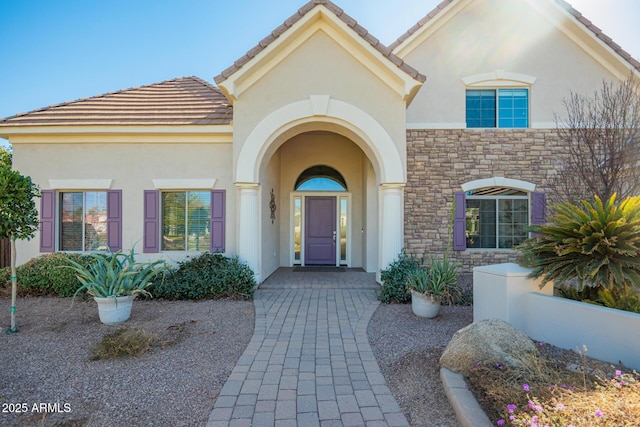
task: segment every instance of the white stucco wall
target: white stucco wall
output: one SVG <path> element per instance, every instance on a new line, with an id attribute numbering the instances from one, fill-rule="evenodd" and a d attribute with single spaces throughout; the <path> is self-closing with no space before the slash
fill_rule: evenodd
<path id="1" fill-rule="evenodd" d="M 162 257 L 175 261 L 183 260 L 189 253 L 172 251 L 146 255 L 142 254 L 143 222 L 143 191 L 155 189 L 153 179 L 179 180 L 215 179 L 215 189 L 226 189 L 226 248 L 228 254 L 235 254 L 236 190 L 233 184 L 231 169 L 232 144 L 185 143 L 176 138 L 174 143 L 137 142 L 133 136 L 118 143 L 13 143 L 14 165 L 22 174 L 30 176 L 42 190 L 51 189 L 49 180 L 111 179 L 111 189 L 122 189 L 123 219 L 123 248 L 128 250 L 134 243 L 141 259 Z M 27 242 L 18 242 L 18 263 L 23 263 L 39 255 L 39 237 Z M 183 188 L 188 190 L 209 188 Z"/>
<path id="2" fill-rule="evenodd" d="M 308 40 L 292 52 L 252 86 L 234 103 L 234 153 L 236 157 L 250 133 L 262 119 L 278 108 L 296 102 L 309 99 L 310 95 L 328 95 L 333 99 L 344 101 L 362 110 L 378 122 L 390 136 L 403 160 L 405 159 L 405 105 L 402 98 L 377 77 L 359 63 L 352 55 L 323 32 L 319 31 Z"/>
<path id="3" fill-rule="evenodd" d="M 544 13 L 521 0 L 481 0 L 470 2 L 462 11 L 445 23 L 418 46 L 407 52 L 398 51 L 404 60 L 427 76 L 427 81 L 410 106 L 407 113 L 407 122 L 412 126 L 455 128 L 465 124 L 465 85 L 461 79 L 478 74 L 492 73 L 498 70 L 530 76 L 536 79 L 530 90 L 530 117 L 531 127 L 554 127 L 554 113 L 564 113 L 561 99 L 569 95 L 569 91 L 590 94 L 601 85 L 603 79 L 611 80 L 621 76 L 628 77 L 629 71 L 622 68 L 615 75 L 559 30 L 549 17 L 558 18 L 558 12 L 551 8 Z M 596 45 L 588 36 L 581 34 L 583 41 Z"/>

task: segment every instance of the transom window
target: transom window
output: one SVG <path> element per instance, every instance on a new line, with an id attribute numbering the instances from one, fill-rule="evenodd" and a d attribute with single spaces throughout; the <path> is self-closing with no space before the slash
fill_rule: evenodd
<path id="1" fill-rule="evenodd" d="M 107 249 L 107 194 L 105 190 L 96 192 L 59 192 L 60 202 L 60 220 L 59 249 L 63 251 L 94 251 Z"/>
<path id="2" fill-rule="evenodd" d="M 466 196 L 466 226 L 467 248 L 509 249 L 521 243 L 528 237 L 527 228 L 529 224 L 529 198 L 527 193 L 509 188 L 489 187 L 468 192 Z"/>
<path id="3" fill-rule="evenodd" d="M 347 190 L 347 186 L 343 176 L 336 169 L 323 165 L 317 165 L 309 168 L 302 172 L 296 181 L 295 188 L 296 191 L 330 191 L 334 192 Z"/>
<path id="4" fill-rule="evenodd" d="M 529 126 L 528 101 L 529 90 L 525 88 L 502 88 L 500 89 L 468 89 L 466 92 L 466 123 L 468 128 L 525 128 Z"/>
<path id="5" fill-rule="evenodd" d="M 162 193 L 162 251 L 200 251 L 209 250 L 210 246 L 211 232 L 210 228 L 211 220 L 211 191 L 172 191 Z"/>

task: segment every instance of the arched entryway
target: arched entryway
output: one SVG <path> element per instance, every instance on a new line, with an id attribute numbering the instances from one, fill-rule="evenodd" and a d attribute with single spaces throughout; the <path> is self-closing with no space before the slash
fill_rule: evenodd
<path id="1" fill-rule="evenodd" d="M 255 126 L 239 149 L 235 166 L 240 205 L 238 248 L 239 255 L 256 271 L 259 282 L 280 266 L 295 265 L 295 256 L 290 256 L 293 236 L 289 231 L 290 221 L 285 221 L 295 216 L 295 184 L 308 169 L 318 165 L 329 166 L 343 175 L 354 165 L 359 167 L 349 172 L 359 184 L 353 187 L 348 177 L 344 176 L 348 195 L 344 202 L 335 194 L 321 196 L 336 197 L 335 211 L 339 212 L 340 203 L 346 203 L 353 213 L 350 232 L 345 242 L 351 249 L 345 249 L 345 259 L 336 251 L 335 264 L 346 263 L 364 267 L 367 271 L 378 272 L 395 258 L 403 247 L 403 189 L 405 177 L 404 162 L 397 146 L 383 127 L 367 113 L 348 103 L 321 96 L 312 96 L 309 100 L 292 103 L 271 113 Z M 269 222 L 267 213 L 275 204 L 278 215 Z"/>

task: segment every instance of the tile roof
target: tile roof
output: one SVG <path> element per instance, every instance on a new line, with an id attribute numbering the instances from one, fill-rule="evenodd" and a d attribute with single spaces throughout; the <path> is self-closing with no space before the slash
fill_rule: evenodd
<path id="1" fill-rule="evenodd" d="M 329 0 L 310 0 L 295 13 L 245 54 L 237 60 L 220 74 L 213 79 L 218 84 L 224 81 L 230 76 L 239 70 L 253 58 L 267 47 L 297 22 L 305 15 L 319 5 L 323 5 L 337 16 L 341 20 L 379 52 L 404 72 L 419 82 L 424 82 L 426 77 L 394 54 L 391 49 L 386 46 L 371 34 L 354 19 L 347 14 L 339 7 Z"/>
<path id="2" fill-rule="evenodd" d="M 634 58 L 620 46 L 617 44 L 600 29 L 573 7 L 566 0 L 551 0 L 572 15 L 578 21 L 583 25 L 599 39 L 637 70 L 640 71 L 640 62 Z M 429 13 L 389 46 L 389 50 L 394 50 L 407 39 L 425 25 L 437 15 L 445 8 L 456 0 L 443 0 Z"/>
<path id="3" fill-rule="evenodd" d="M 555 0 L 555 2 L 570 13 L 599 39 L 602 41 L 637 70 L 640 71 L 640 62 L 634 58 L 619 45 L 614 42 L 610 37 L 603 33 L 601 29 L 596 26 L 568 3 L 564 0 Z"/>
<path id="4" fill-rule="evenodd" d="M 189 76 L 143 86 L 131 88 L 92 97 L 71 101 L 0 119 L 0 127 L 27 126 L 104 125 L 223 125 L 230 124 L 232 119 L 232 108 L 225 97 L 217 87 L 197 77 Z"/>

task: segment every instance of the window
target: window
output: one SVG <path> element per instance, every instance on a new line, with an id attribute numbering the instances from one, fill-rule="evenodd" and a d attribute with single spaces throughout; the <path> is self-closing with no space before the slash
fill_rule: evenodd
<path id="1" fill-rule="evenodd" d="M 466 248 L 475 248 L 509 249 L 521 243 L 528 237 L 527 228 L 529 224 L 529 198 L 526 192 L 505 188 L 493 188 L 485 188 L 468 192 L 466 196 Z"/>
<path id="2" fill-rule="evenodd" d="M 503 89 L 470 89 L 466 91 L 466 123 L 468 128 L 525 128 L 529 126 L 528 109 L 528 89 L 524 88 L 507 88 Z"/>
<path id="3" fill-rule="evenodd" d="M 103 191 L 96 192 L 59 192 L 59 204 L 60 208 L 59 221 L 59 249 L 63 251 L 91 251 L 107 249 L 107 192 Z"/>
<path id="4" fill-rule="evenodd" d="M 175 192 L 162 192 L 162 250 L 169 251 L 200 251 L 209 250 L 211 243 L 211 191 L 175 191 Z"/>

